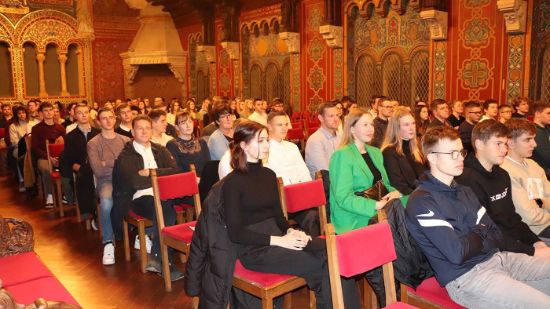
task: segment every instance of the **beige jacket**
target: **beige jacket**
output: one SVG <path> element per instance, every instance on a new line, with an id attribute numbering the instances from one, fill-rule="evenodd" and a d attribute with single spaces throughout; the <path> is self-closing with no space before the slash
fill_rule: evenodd
<path id="1" fill-rule="evenodd" d="M 539 234 L 550 225 L 550 183 L 547 178 L 543 169 L 534 161 L 530 159 L 525 159 L 524 162 L 518 162 L 508 157 L 506 157 L 501 167 L 509 173 L 512 185 L 512 198 L 517 213 L 521 216 L 523 221 L 529 226 L 534 233 Z M 540 199 L 543 203 L 543 208 L 539 207 L 534 199 Z"/>

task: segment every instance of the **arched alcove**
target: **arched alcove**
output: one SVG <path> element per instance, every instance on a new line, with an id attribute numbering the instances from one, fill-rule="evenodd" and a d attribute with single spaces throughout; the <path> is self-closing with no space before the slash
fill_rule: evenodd
<path id="1" fill-rule="evenodd" d="M 66 71 L 67 81 L 67 89 L 70 95 L 79 95 L 79 74 L 80 76 L 79 67 L 79 63 L 81 60 L 78 51 L 79 47 L 75 44 L 71 44 L 68 48 L 67 53 Z"/>
<path id="2" fill-rule="evenodd" d="M 58 58 L 58 46 L 52 43 L 47 45 L 46 48 L 44 66 L 44 72 L 45 84 L 46 92 L 51 96 L 57 96 L 61 95 L 61 71 Z"/>
<path id="3" fill-rule="evenodd" d="M 10 47 L 8 43 L 0 41 L 0 98 L 7 97 L 14 97 L 13 88 L 13 82 L 12 65 Z"/>
<path id="4" fill-rule="evenodd" d="M 23 56 L 25 79 L 25 89 L 27 97 L 37 97 L 39 94 L 39 78 L 36 46 L 32 42 L 28 42 L 23 45 Z"/>

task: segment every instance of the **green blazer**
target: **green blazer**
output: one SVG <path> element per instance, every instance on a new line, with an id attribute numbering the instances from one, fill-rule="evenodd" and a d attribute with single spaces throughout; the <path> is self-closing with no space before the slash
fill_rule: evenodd
<path id="1" fill-rule="evenodd" d="M 373 185 L 373 175 L 356 146 L 352 143 L 339 149 L 333 153 L 330 161 L 329 172 L 331 185 L 330 190 L 330 207 L 331 221 L 335 228 L 336 233 L 340 234 L 352 230 L 368 225 L 370 218 L 377 214 L 375 207 L 376 201 L 355 195 L 354 193 L 360 191 L 367 189 Z M 383 164 L 383 156 L 379 148 L 368 145 L 366 145 L 366 149 L 374 164 L 380 172 L 382 176 L 382 180 L 389 192 L 397 190 L 389 184 L 389 180 Z"/>

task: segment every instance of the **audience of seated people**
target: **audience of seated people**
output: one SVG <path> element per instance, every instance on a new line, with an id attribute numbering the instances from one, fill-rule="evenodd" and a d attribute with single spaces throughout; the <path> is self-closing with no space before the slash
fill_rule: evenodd
<path id="1" fill-rule="evenodd" d="M 530 227 L 533 232 L 550 244 L 550 184 L 542 167 L 530 158 L 534 150 L 537 145 L 535 141 L 536 131 L 535 124 L 524 118 L 513 118 L 505 124 L 509 130 L 510 137 L 507 142 L 508 149 L 508 153 L 501 167 L 509 173 L 511 180 L 511 192 L 513 201 L 517 212 L 521 216 L 523 221 Z"/>
<path id="2" fill-rule="evenodd" d="M 53 203 L 47 159 L 69 180 L 76 179 L 75 191 L 82 214 L 93 216 L 99 198 L 104 265 L 115 264 L 114 245 L 120 234 L 123 216 L 130 210 L 153 221 L 152 235 L 153 247 L 146 270 L 160 273 L 159 240 L 149 169 L 156 168 L 161 176 L 188 170 L 194 163 L 199 181 L 205 165 L 211 160 L 221 160 L 220 167 L 226 177 L 223 192 L 229 238 L 237 244 L 242 264 L 252 270 L 302 276 L 317 295 L 318 304 L 331 303 L 327 279 L 324 241 L 311 238 L 319 235 L 319 217 L 317 211 L 291 216 L 304 232 L 289 229 L 281 211 L 276 177 L 281 177 L 285 185 L 310 181 L 318 170 L 330 171 L 330 218 L 338 234 L 368 225 L 370 219 L 391 200 L 401 197 L 407 213 L 407 228 L 429 260 L 439 282 L 457 303 L 473 308 L 494 307 L 497 298 L 511 305 L 535 307 L 548 301 L 548 279 L 540 274 L 548 274 L 550 254 L 550 184 L 547 177 L 550 152 L 550 107 L 546 104 L 532 104 L 533 123 L 526 119 L 530 105 L 526 98 L 514 100 L 516 112 L 511 120 L 511 107 L 489 99 L 484 102 L 484 119 L 495 119 L 480 122 L 482 108 L 477 101 L 453 101 L 453 107 L 438 98 L 431 102 L 432 119 L 425 103 L 416 103 L 414 112 L 385 97 L 374 96 L 368 113 L 351 98 L 321 104 L 317 115 L 321 127 L 307 139 L 304 160 L 296 144 L 286 141 L 290 120 L 282 100 L 274 98 L 266 111 L 267 102 L 261 99 L 246 100 L 217 97 L 203 100 L 201 111 L 196 111 L 194 98 L 187 100 L 184 108 L 180 108 L 178 99 L 172 99 L 169 114 L 163 98 L 157 97 L 151 105 L 147 99 L 119 100 L 94 110 L 98 120 L 91 122 L 91 109 L 84 103 L 69 103 L 66 112 L 61 103 L 29 101 L 27 106 L 3 104 L 1 120 L 8 132 L 9 155 L 14 162 L 24 162 L 19 150 L 27 133 L 31 136 L 31 150 L 36 161 L 35 168 L 42 176 L 47 208 Z M 357 195 L 380 182 L 390 192 L 378 201 Z M 51 143 L 65 142 L 65 150 L 60 158 L 48 158 L 45 154 L 46 139 Z M 358 304 L 352 280 L 343 280 L 346 304 Z M 175 224 L 175 212 L 170 201 L 165 201 L 162 208 L 166 226 Z M 529 296 L 520 300 L 505 292 L 505 285 Z M 13 169 L 20 185 L 26 177 L 21 164 Z M 168 115 L 173 115 L 175 139 L 167 134 Z M 172 281 L 184 276 L 174 265 L 169 265 Z M 63 191 L 68 198 L 73 189 L 64 185 Z M 522 269 L 528 269 L 533 276 L 528 279 Z M 495 283 L 481 285 L 484 279 Z"/>
<path id="3" fill-rule="evenodd" d="M 377 115 L 374 119 L 374 135 L 370 144 L 376 147 L 380 147 L 384 139 L 386 130 L 388 124 L 388 120 L 393 113 L 393 108 L 394 108 L 393 104 L 389 99 L 385 97 L 381 97 L 377 106 Z"/>
<path id="4" fill-rule="evenodd" d="M 220 103 L 215 105 L 212 113 L 214 121 L 218 128 L 214 131 L 208 140 L 208 148 L 210 152 L 210 156 L 212 160 L 220 160 L 224 153 L 229 149 L 229 145 L 233 138 L 234 122 L 236 118 L 231 112 L 228 102 L 223 99 Z"/>
<path id="5" fill-rule="evenodd" d="M 315 177 L 315 172 L 323 170 L 328 170 L 330 159 L 332 155 L 340 145 L 342 136 L 342 132 L 338 130 L 340 123 L 340 119 L 338 116 L 338 110 L 334 102 L 327 102 L 320 105 L 319 108 L 318 118 L 321 125 L 307 140 L 305 148 L 305 161 L 312 177 Z"/>
<path id="6" fill-rule="evenodd" d="M 87 147 L 87 143 L 101 131 L 90 125 L 89 106 L 85 104 L 78 104 L 74 110 L 77 127 L 65 136 L 65 144 L 64 149 L 59 158 L 60 173 L 63 177 L 67 177 L 71 180 L 75 179 L 75 186 L 76 198 L 83 219 L 88 220 L 96 217 L 96 209 L 95 192 L 93 174 L 88 158 Z M 94 219 L 91 224 L 95 224 Z"/>
<path id="7" fill-rule="evenodd" d="M 504 124 L 505 123 L 513 117 L 513 109 L 511 106 L 504 104 L 505 105 L 500 105 L 498 109 L 498 120 L 499 122 Z"/>
<path id="8" fill-rule="evenodd" d="M 464 160 L 464 170 L 461 176 L 457 177 L 456 181 L 461 184 L 470 187 L 489 216 L 506 236 L 516 241 L 509 246 L 509 251 L 533 255 L 538 248 L 546 246 L 536 234 L 531 231 L 516 212 L 512 198 L 513 194 L 510 177 L 506 171 L 500 167 L 503 162 L 507 152 L 507 143 L 509 131 L 505 125 L 495 120 L 486 120 L 475 126 L 471 136 L 475 152 Z"/>
<path id="9" fill-rule="evenodd" d="M 198 178 L 201 177 L 203 169 L 208 161 L 210 161 L 210 152 L 206 142 L 202 139 L 197 138 L 194 134 L 194 122 L 191 114 L 186 111 L 176 114 L 176 127 L 178 134 L 176 138 L 169 141 L 166 146 L 176 161 L 179 168 L 182 172 L 188 172 L 190 169 L 190 164 L 194 164 Z"/>
<path id="10" fill-rule="evenodd" d="M 459 126 L 458 130 L 464 149 L 469 153 L 473 153 L 473 148 L 471 140 L 472 132 L 474 127 L 480 120 L 482 113 L 482 107 L 478 102 L 474 101 L 467 101 L 465 104 L 465 121 Z"/>
<path id="11" fill-rule="evenodd" d="M 459 126 L 464 122 L 465 118 L 463 114 L 464 114 L 464 106 L 462 101 L 458 100 L 453 100 L 450 105 L 451 109 L 451 113 L 447 120 L 453 128 L 458 129 Z"/>
<path id="12" fill-rule="evenodd" d="M 407 228 L 426 256 L 440 285 L 445 287 L 450 296 L 456 303 L 469 308 L 487 308 L 508 307 L 545 308 L 550 302 L 550 247 L 536 249 L 535 257 L 508 251 L 508 246 L 516 241 L 503 234 L 491 219 L 470 187 L 459 184 L 453 179 L 463 173 L 465 152 L 457 132 L 445 126 L 430 129 L 422 139 L 423 152 L 429 163 L 430 169 L 421 178 L 419 186 L 410 196 L 406 209 L 406 220 Z"/>
<path id="13" fill-rule="evenodd" d="M 445 100 L 441 99 L 434 99 L 430 105 L 430 110 L 432 114 L 433 118 L 428 127 L 428 129 L 439 126 L 448 126 L 452 127 L 451 123 L 447 120 L 450 116 L 450 110 L 449 106 Z"/>
<path id="14" fill-rule="evenodd" d="M 394 113 L 389 120 L 384 142 L 381 148 L 383 154 L 384 166 L 388 176 L 390 184 L 401 193 L 408 196 L 417 186 L 417 178 L 425 171 L 424 159 L 418 144 L 415 120 L 408 107 L 400 106 L 395 109 Z"/>
<path id="15" fill-rule="evenodd" d="M 102 242 L 104 246 L 103 257 L 102 261 L 104 265 L 111 265 L 115 263 L 114 246 L 114 235 L 111 220 L 111 211 L 113 207 L 113 191 L 112 174 L 115 161 L 125 146 L 131 139 L 126 136 L 116 133 L 115 128 L 116 119 L 113 110 L 105 108 L 98 109 L 96 121 L 101 130 L 100 134 L 89 140 L 87 146 L 88 156 L 88 160 L 94 174 L 96 187 L 96 192 L 99 199 L 100 209 L 100 213 L 99 222 L 102 228 Z"/>
<path id="16" fill-rule="evenodd" d="M 382 208 L 391 199 L 402 196 L 390 183 L 384 166 L 382 153 L 379 148 L 369 145 L 374 135 L 374 126 L 372 116 L 363 109 L 359 109 L 353 113 L 348 114 L 345 119 L 343 135 L 340 147 L 331 157 L 329 170 L 331 181 L 330 193 L 331 221 L 334 225 L 336 233 L 342 233 L 368 225 L 370 218 L 374 216 L 377 210 Z M 370 188 L 380 180 L 389 192 L 379 200 L 370 199 L 356 194 Z"/>
<path id="17" fill-rule="evenodd" d="M 483 115 L 480 120 L 481 121 L 487 120 L 490 119 L 498 120 L 498 110 L 499 104 L 496 100 L 492 99 L 488 99 L 484 101 L 483 106 Z"/>

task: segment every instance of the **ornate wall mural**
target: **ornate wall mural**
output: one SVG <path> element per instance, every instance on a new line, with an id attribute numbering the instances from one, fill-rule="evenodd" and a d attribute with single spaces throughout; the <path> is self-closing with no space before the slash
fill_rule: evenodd
<path id="1" fill-rule="evenodd" d="M 550 1 L 546 0 L 534 0 L 534 6 L 532 32 L 533 39 L 531 48 L 530 74 L 529 97 L 538 101 L 550 102 Z"/>
<path id="2" fill-rule="evenodd" d="M 348 36 L 347 41 L 347 88 L 350 95 L 355 97 L 360 105 L 367 105 L 373 95 L 382 94 L 398 100 L 403 104 L 410 104 L 417 100 L 427 100 L 429 95 L 429 69 L 430 61 L 428 53 L 430 40 L 430 34 L 427 22 L 421 19 L 418 12 L 414 9 L 405 7 L 403 15 L 391 9 L 385 17 L 372 11 L 370 16 L 361 16 L 358 6 L 351 6 L 349 10 L 346 23 Z"/>

